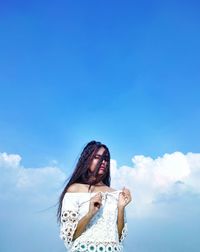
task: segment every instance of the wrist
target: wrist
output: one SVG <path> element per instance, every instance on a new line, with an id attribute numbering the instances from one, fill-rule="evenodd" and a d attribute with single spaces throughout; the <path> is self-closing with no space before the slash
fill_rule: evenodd
<path id="1" fill-rule="evenodd" d="M 125 208 L 125 206 L 118 206 L 118 211 L 123 212 Z"/>

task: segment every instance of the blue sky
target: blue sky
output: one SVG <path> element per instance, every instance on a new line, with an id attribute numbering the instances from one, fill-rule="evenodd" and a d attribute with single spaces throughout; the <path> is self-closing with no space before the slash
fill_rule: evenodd
<path id="1" fill-rule="evenodd" d="M 0 8 L 0 153 L 19 154 L 22 160 L 19 166 L 33 169 L 52 166 L 56 166 L 67 174 L 73 169 L 76 160 L 83 146 L 89 141 L 93 139 L 104 142 L 110 149 L 112 158 L 117 161 L 119 168 L 123 165 L 132 166 L 132 159 L 134 155 L 149 156 L 153 158 L 162 157 L 166 153 L 173 153 L 178 151 L 184 154 L 190 152 L 199 153 L 200 117 L 200 104 L 199 100 L 200 86 L 200 62 L 199 36 L 200 24 L 199 9 L 200 5 L 198 1 L 46 1 L 36 1 L 1 1 Z M 144 247 L 140 252 L 148 252 Z M 195 189 L 195 194 L 200 192 Z"/>

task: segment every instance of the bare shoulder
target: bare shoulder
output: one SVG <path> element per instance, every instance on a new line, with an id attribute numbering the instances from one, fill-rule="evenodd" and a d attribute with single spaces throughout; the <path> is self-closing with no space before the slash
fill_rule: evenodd
<path id="1" fill-rule="evenodd" d="M 72 184 L 68 189 L 67 192 L 73 193 L 84 192 L 88 192 L 89 188 L 89 185 L 85 184 L 77 183 Z M 101 186 L 94 188 L 96 187 L 92 186 L 90 191 L 93 192 L 99 192 L 97 191 L 106 192 L 113 192 L 117 190 L 108 186 L 104 185 L 105 186 Z"/>
<path id="2" fill-rule="evenodd" d="M 67 192 L 75 193 L 78 192 L 82 192 L 86 191 L 87 187 L 87 185 L 78 183 L 76 183 L 72 184 L 68 189 Z"/>
<path id="3" fill-rule="evenodd" d="M 75 183 L 71 185 L 70 186 L 67 191 L 68 192 L 78 192 L 79 190 L 79 184 L 77 183 Z"/>
<path id="4" fill-rule="evenodd" d="M 109 187 L 108 187 L 110 192 L 112 192 L 116 191 L 116 189 Z"/>
<path id="5" fill-rule="evenodd" d="M 104 186 L 102 189 L 102 191 L 107 192 L 113 192 L 117 190 L 108 186 Z"/>

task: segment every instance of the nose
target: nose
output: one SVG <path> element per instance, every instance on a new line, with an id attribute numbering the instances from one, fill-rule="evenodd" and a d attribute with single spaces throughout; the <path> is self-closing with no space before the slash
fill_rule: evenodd
<path id="1" fill-rule="evenodd" d="M 106 161 L 104 160 L 103 159 L 102 164 L 106 165 Z"/>

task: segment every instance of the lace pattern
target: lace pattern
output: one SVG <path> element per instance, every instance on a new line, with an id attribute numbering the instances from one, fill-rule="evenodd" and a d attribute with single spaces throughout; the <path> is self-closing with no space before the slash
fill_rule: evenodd
<path id="1" fill-rule="evenodd" d="M 78 222 L 78 218 L 79 214 L 78 211 L 66 210 L 62 212 L 61 219 L 61 223 L 60 236 L 64 241 L 66 246 L 70 248 L 72 246 L 73 236 L 77 226 Z"/>
<path id="2" fill-rule="evenodd" d="M 124 225 L 120 239 L 120 244 L 122 244 L 128 233 L 127 221 L 126 223 L 125 221 Z"/>
<path id="3" fill-rule="evenodd" d="M 90 199 L 93 195 L 86 193 L 66 193 L 64 198 L 61 216 L 60 236 L 64 241 L 67 251 L 74 252 L 122 252 L 124 240 L 127 235 L 127 226 L 126 215 L 124 215 L 124 226 L 120 239 L 119 237 L 116 222 L 117 224 L 117 212 L 118 192 L 107 193 L 102 193 L 102 206 L 96 214 L 90 221 L 87 226 L 85 231 L 78 237 L 74 241 L 73 239 L 74 233 L 77 227 L 79 221 L 87 212 L 89 207 Z"/>
<path id="4" fill-rule="evenodd" d="M 76 244 L 75 244 L 72 249 L 71 252 L 78 252 L 76 251 L 85 252 L 122 252 L 122 247 L 121 247 L 117 244 L 113 242 L 80 242 Z"/>

